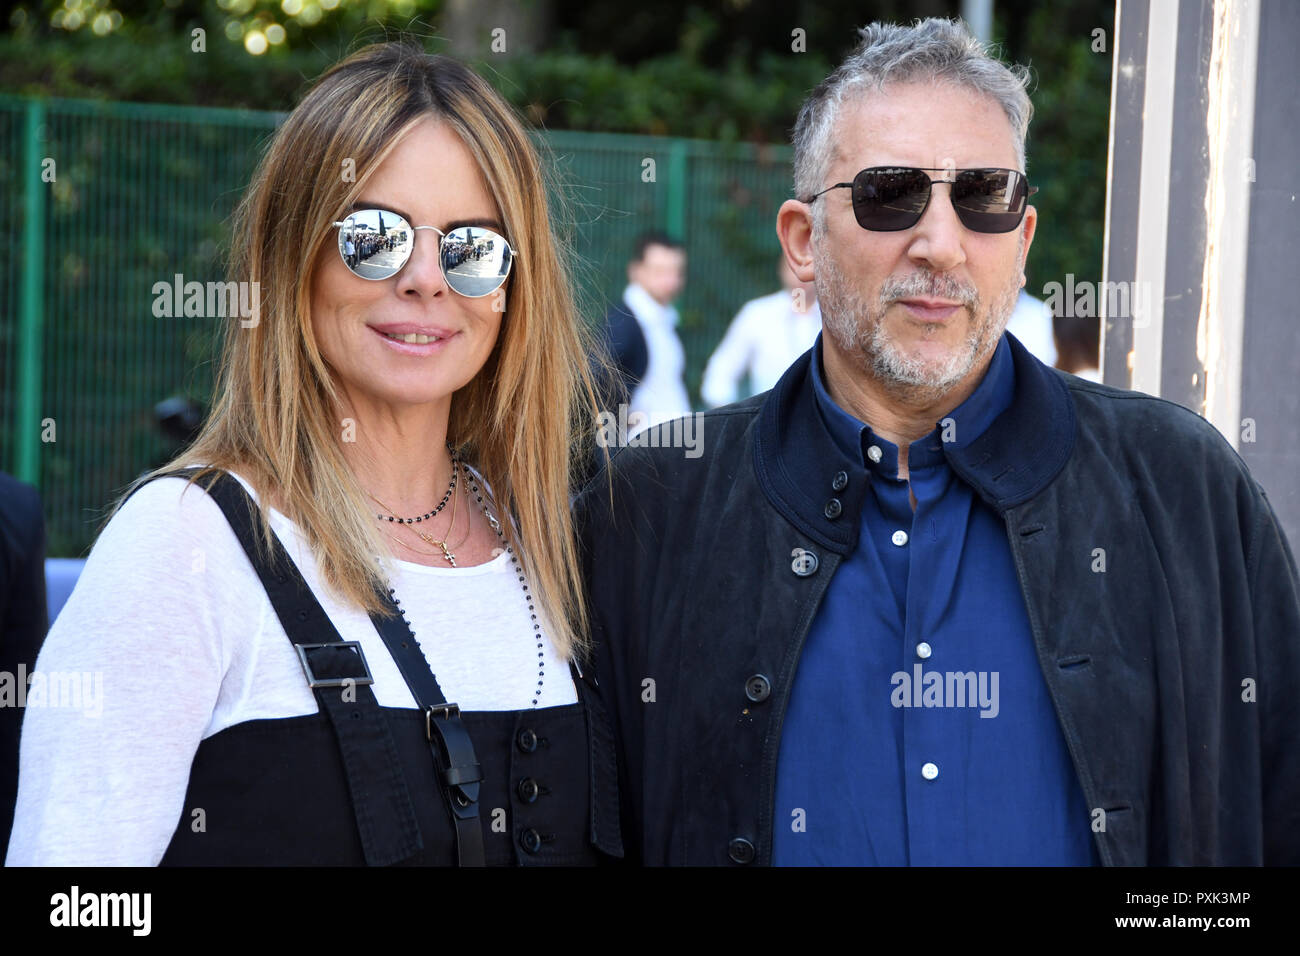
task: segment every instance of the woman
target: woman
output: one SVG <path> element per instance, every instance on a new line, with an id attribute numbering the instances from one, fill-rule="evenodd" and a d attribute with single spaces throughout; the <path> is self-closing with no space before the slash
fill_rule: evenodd
<path id="1" fill-rule="evenodd" d="M 402 44 L 370 46 L 329 70 L 278 130 L 234 219 L 231 276 L 252 281 L 259 313 L 228 331 L 213 413 L 190 450 L 134 487 L 115 509 L 38 660 L 37 671 L 102 675 L 102 716 L 49 706 L 26 714 L 10 864 L 585 864 L 621 854 L 612 749 L 602 707 L 578 668 L 586 619 L 567 504 L 577 421 L 592 421 L 593 396 L 560 249 L 551 231 L 538 158 L 521 123 L 491 87 L 464 66 Z"/>

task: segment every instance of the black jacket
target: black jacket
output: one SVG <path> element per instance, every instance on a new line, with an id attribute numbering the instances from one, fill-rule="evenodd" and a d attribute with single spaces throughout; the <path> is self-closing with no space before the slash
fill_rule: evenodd
<path id="1" fill-rule="evenodd" d="M 602 334 L 602 341 L 614 366 L 617 381 L 611 384 L 622 391 L 613 393 L 619 400 L 627 401 L 645 375 L 649 365 L 649 350 L 644 334 L 636 317 L 621 300 L 610 306 L 606 316 Z M 607 407 L 612 407 L 615 403 L 611 400 Z"/>
<path id="2" fill-rule="evenodd" d="M 944 446 L 950 465 L 1003 517 L 1044 675 L 1088 806 L 1103 809 L 1105 830 L 1094 834 L 1104 865 L 1300 863 L 1300 585 L 1294 560 L 1268 500 L 1239 457 L 1209 423 L 1175 403 L 1082 380 L 1046 367 L 1009 336 L 1017 381 L 1013 403 L 977 441 L 962 449 Z M 598 475 L 577 502 L 600 677 L 621 744 L 624 841 L 630 859 L 652 864 L 770 863 L 773 839 L 773 802 L 781 725 L 803 641 L 837 566 L 855 549 L 869 473 L 840 451 L 815 410 L 808 352 L 791 367 L 771 392 L 705 414 L 700 458 L 671 447 L 624 448 L 611 461 L 611 485 Z M 1098 547 L 1105 550 L 1105 572 L 1094 571 Z"/>

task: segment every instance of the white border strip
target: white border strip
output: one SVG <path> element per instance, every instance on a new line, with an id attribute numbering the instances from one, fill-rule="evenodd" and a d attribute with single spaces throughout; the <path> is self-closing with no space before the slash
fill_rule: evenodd
<path id="1" fill-rule="evenodd" d="M 1098 308 L 1101 317 L 1098 354 L 1099 380 L 1106 382 L 1106 340 L 1110 317 L 1108 313 L 1108 296 L 1103 293 L 1109 286 L 1111 230 L 1112 226 L 1112 204 L 1114 200 L 1113 171 L 1115 146 L 1116 107 L 1119 87 L 1121 80 L 1120 41 L 1123 0 L 1116 0 L 1116 8 L 1113 33 L 1112 56 L 1112 79 L 1108 133 L 1106 177 L 1106 193 L 1103 234 L 1103 264 L 1102 286 L 1103 294 L 1099 297 Z"/>
<path id="2" fill-rule="evenodd" d="M 1197 354 L 1206 376 L 1204 415 L 1237 448 L 1240 437 L 1241 392 L 1250 198 L 1254 178 L 1253 135 L 1260 7 L 1255 0 L 1215 0 L 1213 43 L 1208 79 L 1207 124 L 1210 172 L 1205 197 L 1207 232 L 1202 301 L 1197 328 Z"/>
<path id="3" fill-rule="evenodd" d="M 1151 0 L 1147 28 L 1147 51 L 1143 114 L 1143 132 L 1134 288 L 1130 290 L 1133 331 L 1131 359 L 1131 388 L 1154 395 L 1160 395 L 1163 339 L 1163 323 L 1173 109 L 1176 73 L 1179 0 Z"/>

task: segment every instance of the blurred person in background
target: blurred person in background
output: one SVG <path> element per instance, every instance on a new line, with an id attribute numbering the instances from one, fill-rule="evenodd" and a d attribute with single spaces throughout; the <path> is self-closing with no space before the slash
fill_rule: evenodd
<path id="1" fill-rule="evenodd" d="M 627 270 L 628 283 L 619 302 L 613 304 L 606 314 L 604 340 L 627 397 L 629 423 L 637 429 L 691 413 L 692 407 L 684 382 L 685 352 L 676 330 L 680 316 L 672 304 L 684 289 L 686 270 L 686 250 L 681 242 L 661 232 L 648 232 L 638 237 Z"/>
<path id="2" fill-rule="evenodd" d="M 228 332 L 211 413 L 194 443 L 119 499 L 38 659 L 41 670 L 102 675 L 102 714 L 53 707 L 29 711 L 23 734 L 10 865 L 584 865 L 618 855 L 616 768 L 600 703 L 579 661 L 588 637 L 568 504 L 578 422 L 590 421 L 595 405 L 562 246 L 550 224 L 541 160 L 513 109 L 467 66 L 402 43 L 369 46 L 328 70 L 277 129 L 237 211 L 232 231 L 231 278 L 260 283 L 260 322 Z M 351 222 L 389 231 L 384 253 L 350 262 L 345 236 Z"/>
<path id="3" fill-rule="evenodd" d="M 711 407 L 728 404 L 742 397 L 740 390 L 742 379 L 749 378 L 748 396 L 769 390 L 797 357 L 811 347 L 821 329 L 821 316 L 814 282 L 799 282 L 790 269 L 783 252 L 777 264 L 782 290 L 747 302 L 739 311 L 707 364 L 701 387 L 701 398 Z"/>
<path id="4" fill-rule="evenodd" d="M 1100 320 L 1095 316 L 1053 316 L 1052 325 L 1055 346 L 1059 356 L 1055 367 L 1093 382 L 1102 381 L 1099 367 L 1100 345 Z"/>
<path id="5" fill-rule="evenodd" d="M 36 488 L 0 472 L 0 856 L 8 844 L 17 790 L 20 727 L 23 719 L 28 677 L 33 671 L 48 626 L 45 574 L 45 529 L 41 497 Z"/>
<path id="6" fill-rule="evenodd" d="M 1057 350 L 1053 337 L 1052 312 L 1047 303 L 1022 289 L 1007 324 L 1007 329 L 1026 349 L 1040 361 L 1049 366 L 1055 366 L 1057 361 Z"/>

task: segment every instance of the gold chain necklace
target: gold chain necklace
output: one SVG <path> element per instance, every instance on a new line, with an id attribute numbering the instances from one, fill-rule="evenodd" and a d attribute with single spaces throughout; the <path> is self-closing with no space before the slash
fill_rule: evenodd
<path id="1" fill-rule="evenodd" d="M 406 525 L 422 539 L 428 543 L 439 547 L 444 558 L 453 567 L 457 567 L 454 553 L 450 550 L 446 542 L 450 536 L 455 524 L 459 495 L 454 494 L 456 471 L 454 461 L 451 486 L 453 490 L 452 499 L 451 518 L 448 530 L 443 540 L 439 540 L 417 528 L 412 524 Z M 408 545 L 404 545 L 419 554 L 436 555 L 436 552 L 422 552 Z M 375 497 L 377 502 L 391 513 L 392 509 Z"/>

